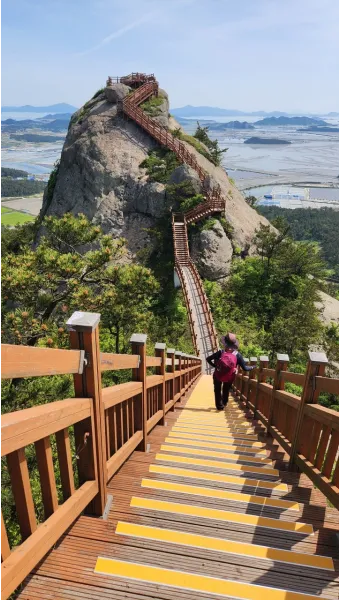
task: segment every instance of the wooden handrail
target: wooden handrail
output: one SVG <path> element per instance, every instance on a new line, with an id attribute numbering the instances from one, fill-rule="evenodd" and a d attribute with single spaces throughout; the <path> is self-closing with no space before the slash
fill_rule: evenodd
<path id="1" fill-rule="evenodd" d="M 136 448 L 146 449 L 148 434 L 155 425 L 164 423 L 165 415 L 187 391 L 201 373 L 201 358 L 171 351 L 171 364 L 167 373 L 165 344 L 156 344 L 155 356 L 146 356 L 145 350 L 146 336 L 136 334 L 131 338 L 132 354 L 99 353 L 99 315 L 76 312 L 68 322 L 72 350 L 59 350 L 7 345 L 2 346 L 2 377 L 9 378 L 16 376 L 51 375 L 55 373 L 74 373 L 75 397 L 2 415 L 2 455 L 6 461 L 21 534 L 21 544 L 13 549 L 7 536 L 6 523 L 2 520 L 2 598 L 7 598 L 83 511 L 88 514 L 101 514 L 105 507 L 107 482 L 122 465 Z M 39 527 L 34 505 L 30 479 L 30 464 L 26 461 L 25 447 L 34 444 L 45 516 L 44 527 Z M 108 370 L 132 369 L 132 381 L 102 389 L 101 372 Z M 55 436 L 63 499 L 58 498 L 55 474 L 55 462 L 50 438 Z M 76 490 L 72 456 L 76 456 L 79 484 Z M 147 375 L 147 368 L 156 370 L 155 375 Z M 54 359 L 58 366 L 52 371 Z"/>
<path id="2" fill-rule="evenodd" d="M 269 432 L 281 445 L 290 457 L 290 464 L 295 464 L 301 469 L 337 508 L 339 504 L 338 462 L 339 444 L 339 413 L 316 404 L 320 391 L 339 394 L 339 380 L 325 377 L 324 372 L 327 359 L 323 353 L 310 353 L 310 359 L 307 365 L 305 374 L 290 372 L 286 369 L 289 359 L 287 355 L 278 355 L 276 369 L 267 369 L 268 357 L 261 357 L 260 364 L 256 386 L 255 401 L 248 401 L 246 406 L 254 411 L 254 417 L 260 420 Z M 236 396 L 242 403 L 248 400 L 242 385 L 248 381 L 248 392 L 251 380 L 242 374 L 238 374 L 235 380 L 234 387 Z M 283 388 L 288 381 L 303 386 L 301 397 L 287 391 Z M 274 380 L 274 384 L 265 383 L 264 379 L 270 377 Z"/>
<path id="3" fill-rule="evenodd" d="M 1 378 L 6 379 L 52 375 L 83 373 L 85 355 L 83 351 L 75 350 L 51 349 L 17 345 L 2 344 L 2 367 Z"/>

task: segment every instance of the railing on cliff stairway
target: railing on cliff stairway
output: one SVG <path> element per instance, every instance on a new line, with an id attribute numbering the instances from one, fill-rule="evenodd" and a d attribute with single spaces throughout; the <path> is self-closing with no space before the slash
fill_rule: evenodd
<path id="1" fill-rule="evenodd" d="M 52 349 L 5 344 L 1 346 L 1 378 L 8 379 L 66 374 L 73 375 L 75 397 L 1 415 L 1 453 L 9 479 L 8 486 L 12 491 L 14 512 L 9 523 L 2 515 L 1 529 L 2 583 L 2 600 L 6 599 L 25 578 L 83 511 L 87 514 L 102 516 L 107 502 L 107 483 L 136 449 L 146 452 L 149 432 L 158 424 L 164 425 L 166 416 L 185 395 L 202 372 L 202 359 L 166 347 L 166 343 L 156 343 L 154 357 L 146 354 L 147 334 L 133 334 L 131 338 L 131 354 L 101 353 L 99 349 L 99 328 L 100 314 L 77 312 L 66 322 L 70 333 L 70 349 Z M 45 518 L 43 524 L 38 523 L 31 484 L 32 465 L 26 458 L 25 450 L 29 445 L 35 452 Z M 104 388 L 102 384 L 102 372 L 121 370 L 131 374 L 127 382 Z M 19 525 L 21 541 L 11 548 L 6 529 L 13 520 Z M 57 460 L 59 467 L 62 499 L 56 482 Z M 78 480 L 76 484 L 72 456 L 76 458 Z M 55 447 L 50 438 L 55 435 Z M 43 589 L 41 598 L 47 597 Z"/>
<path id="2" fill-rule="evenodd" d="M 158 95 L 158 83 L 153 74 L 149 75 L 138 73 L 134 73 L 124 77 L 111 77 L 108 81 L 108 85 L 118 82 L 137 88 L 122 101 L 122 112 L 138 124 L 162 145 L 173 151 L 181 162 L 185 162 L 196 171 L 204 187 L 205 201 L 186 213 L 181 220 L 173 218 L 173 232 L 175 259 L 175 268 L 182 287 L 187 308 L 193 342 L 197 353 L 203 357 L 215 351 L 218 345 L 217 336 L 214 326 L 211 312 L 203 284 L 195 266 L 190 257 L 187 234 L 187 224 L 192 223 L 215 213 L 222 212 L 225 207 L 225 201 L 221 195 L 221 191 L 219 185 L 210 190 L 205 184 L 207 175 L 194 156 L 181 141 L 165 128 L 161 126 L 145 113 L 139 106 L 151 97 Z M 205 369 L 209 372 L 209 366 L 204 364 Z"/>

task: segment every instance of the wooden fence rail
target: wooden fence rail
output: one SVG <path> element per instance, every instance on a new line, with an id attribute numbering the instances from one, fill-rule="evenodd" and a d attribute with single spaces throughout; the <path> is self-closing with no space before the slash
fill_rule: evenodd
<path id="1" fill-rule="evenodd" d="M 148 434 L 156 424 L 164 424 L 166 415 L 184 395 L 201 373 L 201 359 L 168 348 L 160 342 L 155 347 L 155 356 L 146 356 L 146 335 L 134 334 L 130 340 L 132 353 L 126 355 L 99 352 L 99 314 L 75 312 L 67 323 L 70 334 L 70 350 L 60 350 L 7 345 L 2 346 L 2 379 L 60 374 L 73 374 L 74 380 L 75 398 L 58 401 L 3 415 L 1 425 L 2 439 L 1 454 L 6 462 L 21 536 L 21 544 L 11 549 L 8 540 L 5 523 L 2 518 L 2 599 L 7 598 L 82 512 L 99 516 L 103 514 L 107 500 L 106 484 L 135 449 L 146 451 Z M 33 499 L 28 461 L 26 455 L 27 447 L 33 443 L 39 478 L 45 521 L 39 525 Z M 101 374 L 106 370 L 131 369 L 131 381 L 102 389 Z M 54 459 L 52 448 L 55 448 L 61 481 L 62 502 L 58 497 Z M 75 457 L 79 482 L 76 486 L 74 468 Z"/>
<path id="2" fill-rule="evenodd" d="M 304 472 L 335 506 L 339 507 L 339 413 L 317 404 L 321 391 L 339 395 L 339 380 L 328 378 L 324 376 L 327 359 L 324 353 L 310 352 L 305 374 L 295 373 L 288 371 L 289 355 L 278 354 L 276 368 L 272 369 L 268 368 L 269 360 L 267 356 L 261 356 L 259 368 L 248 373 L 241 372 L 237 374 L 234 384 L 235 395 L 246 407 L 254 412 L 254 418 L 262 422 L 268 433 L 277 440 L 290 457 L 290 466 L 295 465 Z M 302 387 L 301 395 L 297 395 L 285 390 L 285 385 L 288 381 Z M 258 359 L 254 358 L 249 361 L 255 365 Z M 271 383 L 266 382 L 269 378 Z"/>

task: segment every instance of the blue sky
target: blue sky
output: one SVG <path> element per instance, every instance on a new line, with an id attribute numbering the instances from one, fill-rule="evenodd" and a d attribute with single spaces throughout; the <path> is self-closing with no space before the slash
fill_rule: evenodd
<path id="1" fill-rule="evenodd" d="M 162 88 L 168 91 L 172 108 L 187 104 L 218 106 L 243 110 L 269 110 L 325 112 L 338 110 L 338 4 L 335 0 L 2 0 L 2 106 L 27 104 L 42 105 L 65 101 L 80 107 L 95 91 L 104 85 L 108 75 L 123 75 L 132 71 L 155 72 Z"/>

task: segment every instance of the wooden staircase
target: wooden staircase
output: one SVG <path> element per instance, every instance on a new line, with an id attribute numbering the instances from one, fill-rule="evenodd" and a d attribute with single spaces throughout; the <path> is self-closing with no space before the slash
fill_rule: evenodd
<path id="1" fill-rule="evenodd" d="M 194 345 L 196 350 L 200 356 L 210 354 L 216 350 L 218 346 L 217 338 L 207 297 L 201 279 L 190 258 L 187 231 L 187 224 L 195 222 L 212 214 L 224 212 L 225 201 L 221 195 L 220 185 L 209 190 L 207 182 L 207 174 L 198 163 L 194 155 L 187 149 L 186 145 L 165 128 L 161 126 L 141 109 L 140 105 L 151 97 L 158 96 L 158 83 L 153 74 L 149 75 L 138 73 L 134 73 L 124 77 L 109 78 L 108 84 L 118 81 L 136 89 L 125 97 L 121 105 L 121 109 L 125 115 L 133 120 L 155 139 L 159 143 L 174 152 L 180 161 L 187 164 L 196 171 L 204 188 L 205 200 L 193 209 L 189 210 L 185 215 L 177 215 L 173 220 L 173 234 L 175 257 L 175 268 L 183 288 Z M 206 364 L 207 373 L 210 369 Z"/>

